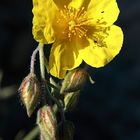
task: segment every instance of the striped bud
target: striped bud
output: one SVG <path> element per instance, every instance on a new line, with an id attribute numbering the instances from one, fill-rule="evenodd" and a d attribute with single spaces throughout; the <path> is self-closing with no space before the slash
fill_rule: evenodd
<path id="1" fill-rule="evenodd" d="M 26 77 L 25 77 L 21 84 L 19 89 L 20 95 L 21 100 L 25 106 L 27 111 L 27 115 L 30 117 L 35 109 L 39 101 L 39 100 L 41 93 L 41 89 L 40 84 L 35 74 L 31 74 L 31 73 Z"/>
<path id="2" fill-rule="evenodd" d="M 61 123 L 58 125 L 58 132 L 57 130 L 58 134 L 58 139 L 61 140 L 73 140 L 74 134 L 74 128 L 75 130 L 74 125 L 71 121 L 65 121 Z"/>
<path id="3" fill-rule="evenodd" d="M 88 77 L 88 73 L 83 69 L 80 68 L 76 69 L 75 69 L 71 71 L 66 75 L 62 84 L 62 86 L 60 92 L 62 94 L 64 94 L 68 92 L 74 92 L 81 89 L 85 83 Z"/>
<path id="4" fill-rule="evenodd" d="M 40 129 L 41 140 L 56 140 L 56 133 L 57 123 L 56 118 L 52 109 L 50 106 L 45 105 L 44 107 L 43 105 L 43 107 L 39 109 L 37 116 L 37 123 Z"/>
<path id="5" fill-rule="evenodd" d="M 80 94 L 80 91 L 75 91 L 77 92 L 72 92 L 65 95 L 64 99 L 64 103 L 65 107 L 64 110 L 67 111 L 72 111 L 74 109 L 78 102 Z"/>

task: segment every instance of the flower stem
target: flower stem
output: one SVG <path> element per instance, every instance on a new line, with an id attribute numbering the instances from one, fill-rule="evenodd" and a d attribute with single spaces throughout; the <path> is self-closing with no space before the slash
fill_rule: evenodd
<path id="1" fill-rule="evenodd" d="M 30 71 L 30 73 L 34 74 L 34 68 L 36 58 L 35 60 L 35 58 L 38 51 L 39 50 L 38 47 L 33 51 L 31 58 Z"/>
<path id="2" fill-rule="evenodd" d="M 51 104 L 51 100 L 48 98 L 46 98 L 46 94 L 44 93 L 46 93 L 45 88 L 46 90 L 46 87 L 45 80 L 46 82 L 45 77 L 45 61 L 44 48 L 44 44 L 40 43 L 39 44 L 39 53 L 40 67 L 41 76 L 42 84 L 42 90 L 44 98 L 43 99 L 42 103 L 44 104 L 48 103 L 46 104 Z"/>
<path id="3" fill-rule="evenodd" d="M 31 140 L 35 139 L 35 138 L 39 133 L 39 127 L 37 126 L 31 130 L 22 140 Z"/>
<path id="4" fill-rule="evenodd" d="M 57 99 L 53 96 L 49 90 L 48 86 L 46 85 L 47 90 L 50 97 L 55 103 L 57 106 L 61 116 L 62 121 L 65 121 L 65 116 L 64 112 L 63 107 Z"/>
<path id="5" fill-rule="evenodd" d="M 50 83 L 50 82 L 46 80 L 46 82 L 49 87 L 53 88 L 59 92 L 60 92 L 60 89 L 54 85 Z"/>

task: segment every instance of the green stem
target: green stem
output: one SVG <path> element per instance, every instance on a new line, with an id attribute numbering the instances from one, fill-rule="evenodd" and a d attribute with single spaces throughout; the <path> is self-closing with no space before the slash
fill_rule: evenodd
<path id="1" fill-rule="evenodd" d="M 50 82 L 46 80 L 46 82 L 49 87 L 53 88 L 59 92 L 60 92 L 60 89 L 54 85 L 50 83 Z"/>
<path id="2" fill-rule="evenodd" d="M 63 107 L 57 99 L 53 96 L 49 90 L 48 86 L 46 85 L 47 90 L 50 97 L 55 103 L 57 106 L 61 116 L 63 122 L 64 120 L 65 122 L 65 116 L 64 112 Z"/>
<path id="3" fill-rule="evenodd" d="M 31 140 L 35 139 L 35 138 L 39 133 L 39 127 L 37 126 L 33 129 L 31 129 L 33 130 L 29 132 L 22 140 Z"/>
<path id="4" fill-rule="evenodd" d="M 45 86 L 46 88 L 45 80 L 46 82 L 45 77 L 45 61 L 44 48 L 44 44 L 40 43 L 39 44 L 39 53 L 40 67 L 41 76 L 42 84 L 43 91 L 45 94 Z M 47 101 L 45 95 L 43 95 L 44 97 L 42 103 L 45 104 L 47 104 L 45 103 L 51 104 L 51 100 L 47 98 L 48 99 Z"/>

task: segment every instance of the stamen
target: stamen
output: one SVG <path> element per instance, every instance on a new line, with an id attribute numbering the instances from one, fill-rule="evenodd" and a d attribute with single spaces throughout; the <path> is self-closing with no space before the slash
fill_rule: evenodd
<path id="1" fill-rule="evenodd" d="M 82 29 L 78 28 L 77 29 L 80 39 L 83 35 L 84 36 L 85 33 Z"/>
<path id="2" fill-rule="evenodd" d="M 85 8 L 83 6 L 82 8 L 78 10 L 77 17 L 77 18 L 80 17 L 83 12 Z"/>
<path id="3" fill-rule="evenodd" d="M 87 31 L 86 26 L 82 26 L 85 25 L 89 25 L 89 20 L 91 20 L 87 18 L 87 12 L 85 11 L 85 7 L 83 7 L 79 9 L 78 10 L 72 7 L 67 7 L 69 6 L 64 5 L 64 7 L 61 11 L 60 9 L 60 14 L 57 20 L 57 22 L 60 26 L 61 28 L 63 27 L 64 31 L 63 29 L 62 33 L 67 39 L 68 37 L 70 41 L 73 35 L 74 36 L 79 36 L 77 37 L 82 38 L 84 36 L 86 36 Z"/>

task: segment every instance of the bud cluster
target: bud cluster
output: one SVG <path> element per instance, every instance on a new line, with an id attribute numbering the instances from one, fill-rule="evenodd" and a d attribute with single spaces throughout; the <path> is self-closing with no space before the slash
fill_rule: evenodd
<path id="1" fill-rule="evenodd" d="M 64 115 L 64 111 L 69 111 L 73 110 L 76 105 L 77 105 L 80 94 L 80 91 L 89 77 L 88 73 L 83 69 L 78 68 L 69 72 L 68 72 L 63 81 L 62 84 L 61 88 L 57 87 L 51 80 L 50 86 L 51 91 L 50 92 L 47 83 L 48 82 L 44 83 L 46 86 L 41 85 L 36 76 L 32 71 L 27 77 L 25 77 L 21 84 L 19 89 L 20 95 L 20 97 L 23 103 L 26 108 L 28 116 L 30 117 L 34 111 L 38 103 L 41 96 L 44 97 L 42 102 L 43 107 L 40 107 L 40 108 L 37 113 L 37 125 L 39 126 L 40 132 L 40 140 L 73 140 L 74 134 L 74 126 L 72 122 L 66 120 Z M 57 126 L 57 119 L 53 109 L 52 108 L 56 106 L 57 104 L 57 110 L 58 112 L 59 110 L 62 121 Z M 45 99 L 45 95 L 42 96 L 43 93 L 46 93 L 48 100 Z M 47 90 L 47 92 L 43 92 L 43 90 Z M 48 104 L 50 100 L 51 104 Z M 40 88 L 43 87 L 45 88 Z"/>

